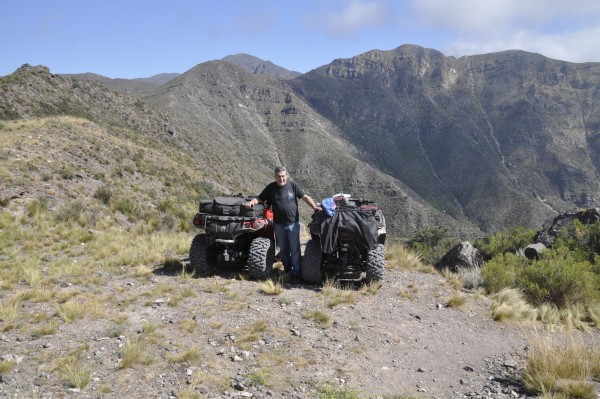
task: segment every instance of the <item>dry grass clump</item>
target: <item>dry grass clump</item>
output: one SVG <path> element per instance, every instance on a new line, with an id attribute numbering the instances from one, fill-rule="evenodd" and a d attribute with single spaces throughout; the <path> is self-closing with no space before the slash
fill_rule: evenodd
<path id="1" fill-rule="evenodd" d="M 0 362 L 0 375 L 5 374 L 11 371 L 15 368 L 16 364 L 16 363 L 12 361 L 3 360 L 1 361 Z"/>
<path id="2" fill-rule="evenodd" d="M 372 281 L 361 286 L 360 293 L 364 295 L 368 295 L 373 296 L 377 294 L 382 287 L 382 286 L 381 282 L 373 281 Z"/>
<path id="3" fill-rule="evenodd" d="M 10 324 L 15 321 L 19 314 L 19 312 L 22 306 L 22 301 L 16 296 L 14 296 L 5 301 L 0 301 L 0 320 L 4 321 L 6 324 Z"/>
<path id="4" fill-rule="evenodd" d="M 213 278 L 213 279 L 204 280 L 207 282 L 203 285 L 202 289 L 203 287 L 204 292 L 209 293 L 217 294 L 220 293 L 225 293 L 229 291 L 229 288 L 226 286 L 230 283 L 222 283 L 218 281 L 219 280 Z"/>
<path id="5" fill-rule="evenodd" d="M 86 387 L 90 382 L 91 372 L 85 369 L 83 360 L 85 352 L 89 349 L 89 345 L 84 344 L 84 345 L 70 351 L 66 356 L 57 358 L 53 363 L 51 367 L 51 370 L 58 373 L 69 385 L 75 388 L 82 389 Z"/>
<path id="6" fill-rule="evenodd" d="M 449 307 L 454 308 L 458 308 L 468 303 L 469 299 L 465 294 L 461 292 L 457 292 L 446 301 L 446 305 Z"/>
<path id="7" fill-rule="evenodd" d="M 505 288 L 491 297 L 492 301 L 491 310 L 492 318 L 497 321 L 534 321 L 537 317 L 537 310 L 526 301 L 521 291 L 514 288 Z"/>
<path id="8" fill-rule="evenodd" d="M 582 342 L 571 337 L 561 337 L 557 340 L 546 339 L 540 338 L 534 342 L 527 358 L 523 378 L 524 385 L 531 392 L 552 397 L 595 399 L 596 395 L 592 379 L 598 380 L 600 376 L 600 350 L 598 345 L 587 345 Z"/>
<path id="9" fill-rule="evenodd" d="M 327 327 L 329 323 L 330 319 L 330 315 L 327 313 L 321 310 L 314 310 L 306 312 L 303 316 L 303 318 L 315 321 L 319 326 L 323 327 Z"/>
<path id="10" fill-rule="evenodd" d="M 147 346 L 144 335 L 140 335 L 133 340 L 127 340 L 125 344 L 121 353 L 121 361 L 120 368 L 124 369 L 132 367 L 137 364 L 146 364 L 144 365 L 152 364 L 154 360 L 152 356 L 147 352 Z"/>
<path id="11" fill-rule="evenodd" d="M 283 292 L 283 288 L 281 283 L 279 282 L 274 282 L 271 280 L 266 280 L 262 282 L 261 282 L 259 286 L 259 291 L 266 295 L 279 295 Z"/>
<path id="12" fill-rule="evenodd" d="M 398 242 L 397 244 L 391 244 L 386 246 L 385 258 L 386 262 L 386 268 L 390 269 L 411 270 L 420 270 L 425 266 L 419 254 L 412 251 Z"/>
<path id="13" fill-rule="evenodd" d="M 189 364 L 201 358 L 202 352 L 197 348 L 191 348 L 184 351 L 180 352 L 176 354 L 169 354 L 165 357 L 169 362 L 176 363 L 185 363 Z"/>
<path id="14" fill-rule="evenodd" d="M 31 334 L 32 339 L 36 339 L 41 337 L 44 336 L 53 335 L 57 333 L 59 328 L 59 324 L 57 320 L 52 320 L 43 326 L 39 328 L 33 330 Z"/>
<path id="15" fill-rule="evenodd" d="M 587 313 L 591 323 L 593 327 L 595 327 L 599 328 L 600 326 L 600 303 L 596 303 L 589 305 L 587 308 Z"/>
<path id="16" fill-rule="evenodd" d="M 334 280 L 328 279 L 324 282 L 322 292 L 326 299 L 327 306 L 330 308 L 343 304 L 355 304 L 357 300 L 357 295 L 355 291 L 342 289 L 340 283 Z"/>

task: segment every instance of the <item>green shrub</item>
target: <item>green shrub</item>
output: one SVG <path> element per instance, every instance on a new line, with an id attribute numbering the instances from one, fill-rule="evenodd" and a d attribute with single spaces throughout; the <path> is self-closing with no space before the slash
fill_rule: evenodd
<path id="1" fill-rule="evenodd" d="M 481 271 L 481 275 L 483 279 L 483 286 L 488 293 L 496 293 L 505 288 L 514 287 L 518 276 L 521 271 L 527 264 L 527 260 L 512 253 L 501 253 L 494 257 L 484 265 Z"/>
<path id="2" fill-rule="evenodd" d="M 98 199 L 103 203 L 107 205 L 109 204 L 112 197 L 113 193 L 109 188 L 105 186 L 101 186 L 96 190 L 93 197 Z"/>
<path id="3" fill-rule="evenodd" d="M 436 264 L 458 241 L 458 240 L 447 237 L 447 229 L 435 228 L 429 228 L 420 231 L 407 241 L 406 246 L 418 254 L 423 261 L 430 264 Z"/>
<path id="4" fill-rule="evenodd" d="M 555 303 L 560 309 L 569 305 L 588 304 L 600 299 L 598 275 L 594 273 L 591 263 L 579 260 L 564 246 L 559 248 L 544 252 L 539 260 L 526 267 L 518 274 L 517 285 L 521 287 L 530 302 L 538 306 L 546 302 Z"/>
<path id="5" fill-rule="evenodd" d="M 93 220 L 86 214 L 86 208 L 84 204 L 80 201 L 76 201 L 70 204 L 66 205 L 60 208 L 55 216 L 56 221 L 61 222 L 74 222 L 78 223 L 83 226 L 89 224 L 93 224 Z"/>
<path id="6" fill-rule="evenodd" d="M 27 204 L 27 211 L 29 218 L 33 218 L 43 213 L 48 210 L 48 201 L 47 197 L 43 196 L 42 196 L 37 199 Z"/>
<path id="7" fill-rule="evenodd" d="M 63 166 L 60 171 L 60 175 L 63 179 L 67 180 L 71 180 L 75 178 L 75 171 L 70 167 Z"/>
<path id="8" fill-rule="evenodd" d="M 504 232 L 499 232 L 485 238 L 476 240 L 474 246 L 478 249 L 489 259 L 500 254 L 508 252 L 515 253 L 520 249 L 524 248 L 532 242 L 536 233 L 534 230 L 529 230 L 522 227 L 516 227 Z"/>
<path id="9" fill-rule="evenodd" d="M 558 234 L 553 247 L 567 247 L 573 254 L 573 256 L 580 260 L 586 260 L 595 265 L 595 272 L 600 274 L 600 265 L 598 265 L 598 255 L 600 252 L 600 223 L 585 225 L 578 220 L 574 220 L 573 224 L 563 228 Z"/>
<path id="10" fill-rule="evenodd" d="M 114 206 L 115 210 L 119 211 L 131 219 L 135 219 L 139 218 L 142 212 L 134 201 L 129 198 L 120 198 Z"/>

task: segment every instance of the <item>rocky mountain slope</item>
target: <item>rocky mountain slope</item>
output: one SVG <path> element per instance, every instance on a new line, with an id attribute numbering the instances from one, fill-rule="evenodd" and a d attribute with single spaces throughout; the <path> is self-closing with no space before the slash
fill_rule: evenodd
<path id="1" fill-rule="evenodd" d="M 201 150 L 193 150 L 203 155 L 209 152 L 219 158 L 222 171 L 237 179 L 243 184 L 259 190 L 271 179 L 274 167 L 282 164 L 288 167 L 293 177 L 305 187 L 310 195 L 318 200 L 340 192 L 348 192 L 354 195 L 374 199 L 384 207 L 389 229 L 394 235 L 409 235 L 423 225 L 442 225 L 456 235 L 475 235 L 478 229 L 432 208 L 408 187 L 398 180 L 383 173 L 362 160 L 359 147 L 348 142 L 341 131 L 297 96 L 289 82 L 269 75 L 250 75 L 240 67 L 220 60 L 201 64 L 158 88 L 154 94 L 143 99 L 169 114 L 171 123 L 182 126 L 189 135 L 185 140 Z"/>
<path id="2" fill-rule="evenodd" d="M 241 53 L 243 54 L 230 55 L 222 58 L 222 60 L 242 67 L 249 72 L 253 74 L 265 74 L 285 79 L 292 79 L 302 74 L 295 71 L 291 71 L 274 64 L 269 61 L 265 61 L 251 55 Z"/>
<path id="3" fill-rule="evenodd" d="M 0 97 L 0 117 L 6 119 L 59 114 L 72 114 L 110 123 L 124 124 L 143 134 L 159 135 L 193 157 L 199 179 L 224 192 L 255 193 L 271 180 L 273 167 L 284 163 L 314 198 L 321 199 L 340 191 L 376 200 L 384 207 L 391 234 L 406 237 L 425 227 L 446 228 L 453 236 L 472 237 L 520 225 L 535 228 L 558 213 L 576 207 L 598 207 L 600 195 L 600 114 L 598 110 L 599 65 L 566 63 L 519 51 L 455 58 L 416 46 L 403 46 L 391 51 L 373 51 L 348 59 L 340 59 L 292 79 L 281 79 L 281 69 L 256 69 L 260 60 L 243 54 L 229 57 L 230 62 L 213 61 L 200 64 L 181 75 L 165 77 L 164 83 L 108 80 L 103 82 L 125 93 L 119 95 L 87 76 L 56 76 L 45 70 L 46 78 L 21 70 L 3 79 Z M 159 119 L 147 118 L 147 112 L 160 115 Z"/>
<path id="4" fill-rule="evenodd" d="M 344 137 L 360 149 L 366 162 L 403 182 L 431 204 L 458 218 L 465 217 L 488 231 L 509 227 L 518 222 L 531 227 L 543 219 L 569 208 L 598 206 L 600 199 L 600 121 L 598 89 L 600 85 L 600 65 L 568 63 L 521 51 L 512 51 L 459 58 L 447 57 L 437 51 L 409 45 L 390 51 L 373 51 L 348 59 L 338 59 L 293 80 L 293 87 L 312 107 L 339 127 Z"/>

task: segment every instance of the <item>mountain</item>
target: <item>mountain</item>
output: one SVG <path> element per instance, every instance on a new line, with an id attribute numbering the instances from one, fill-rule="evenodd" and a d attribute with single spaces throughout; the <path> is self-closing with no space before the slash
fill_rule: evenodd
<path id="1" fill-rule="evenodd" d="M 573 207 L 592 207 L 600 205 L 600 63 L 576 64 L 554 60 L 536 54 L 514 51 L 458 58 L 448 57 L 437 51 L 416 46 L 406 45 L 390 51 L 375 50 L 349 59 L 339 59 L 292 80 L 294 89 L 313 108 L 337 126 L 345 138 L 358 148 L 365 162 L 404 183 L 436 208 L 458 218 L 467 218 L 487 232 L 519 225 L 532 227 L 557 213 Z"/>
<path id="2" fill-rule="evenodd" d="M 165 83 L 179 75 L 178 73 L 162 73 L 146 78 L 125 79 L 119 78 L 114 79 L 92 73 L 83 73 L 81 74 L 63 74 L 62 76 L 75 78 L 81 80 L 89 80 L 101 82 L 110 87 L 121 91 L 130 93 L 141 96 L 150 93 L 153 89 L 162 84 Z"/>
<path id="3" fill-rule="evenodd" d="M 390 232 L 399 235 L 409 235 L 424 225 L 442 225 L 457 235 L 471 235 L 479 230 L 465 220 L 460 221 L 432 208 L 409 188 L 398 180 L 388 176 L 360 159 L 359 150 L 346 140 L 340 130 L 295 94 L 291 82 L 266 74 L 252 75 L 239 66 L 223 61 L 211 61 L 197 66 L 157 89 L 153 95 L 143 99 L 170 115 L 170 122 L 193 134 L 185 140 L 192 143 L 200 154 L 211 154 L 219 159 L 223 173 L 238 179 L 239 184 L 254 187 L 257 194 L 272 178 L 275 165 L 286 165 L 292 173 L 292 177 L 300 182 L 312 197 L 319 200 L 339 192 L 348 192 L 356 196 L 369 197 L 377 201 L 385 208 Z"/>
<path id="4" fill-rule="evenodd" d="M 266 74 L 278 77 L 284 79 L 292 79 L 302 74 L 298 72 L 291 71 L 276 65 L 269 61 L 265 61 L 259 58 L 247 54 L 243 54 L 230 55 L 223 58 L 222 60 L 240 66 L 252 74 Z"/>
<path id="5" fill-rule="evenodd" d="M 274 167 L 283 164 L 317 201 L 340 191 L 376 200 L 385 211 L 389 234 L 405 238 L 426 227 L 443 228 L 458 237 L 472 237 L 516 226 L 536 228 L 557 214 L 571 208 L 600 206 L 600 114 L 598 110 L 600 79 L 599 63 L 573 64 L 518 50 L 458 58 L 448 57 L 435 50 L 407 45 L 388 51 L 375 50 L 347 59 L 339 59 L 289 80 L 267 73 L 256 73 L 229 61 L 207 61 L 165 82 L 139 90 L 111 89 L 106 82 L 90 81 L 87 77 L 54 75 L 43 67 L 25 67 L 0 80 L 0 119 L 9 120 L 69 114 L 101 124 L 109 135 L 127 128 L 127 136 L 144 138 L 168 154 L 180 153 L 186 175 L 179 174 L 175 201 L 190 201 L 189 196 L 234 193 L 256 194 L 271 180 Z"/>

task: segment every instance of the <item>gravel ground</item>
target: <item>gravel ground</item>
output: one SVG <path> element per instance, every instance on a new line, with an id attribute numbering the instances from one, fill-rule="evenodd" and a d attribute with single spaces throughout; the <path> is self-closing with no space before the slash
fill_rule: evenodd
<path id="1" fill-rule="evenodd" d="M 402 395 L 425 398 L 527 398 L 518 382 L 529 341 L 547 333 L 538 326 L 494 322 L 489 315 L 490 300 L 485 297 L 471 294 L 467 303 L 459 308 L 445 307 L 446 301 L 456 292 L 442 276 L 412 271 L 388 270 L 381 288 L 374 294 L 365 293 L 360 287 L 337 290 L 303 284 L 292 286 L 285 281 L 280 295 L 266 295 L 260 291 L 260 282 L 242 279 L 239 272 L 222 270 L 216 275 L 205 278 L 185 277 L 174 271 L 157 269 L 143 277 L 98 275 L 94 284 L 56 282 L 60 295 L 95 309 L 70 322 L 65 322 L 58 314 L 56 301 L 26 302 L 21 315 L 48 315 L 43 322 L 25 324 L 17 322 L 13 328 L 3 327 L 0 344 L 0 357 L 15 364 L 13 369 L 1 375 L 0 397 L 45 398 L 219 398 L 242 397 L 265 398 L 320 398 L 327 392 L 337 392 L 337 397 L 354 392 L 365 398 L 398 398 Z M 81 389 L 76 388 L 64 365 L 67 358 L 77 358 L 76 369 L 89 372 L 89 383 Z M 123 367 L 125 352 L 135 342 L 142 342 L 142 355 L 129 367 Z M 40 333 L 41 327 L 53 320 L 59 326 L 54 333 Z"/>

